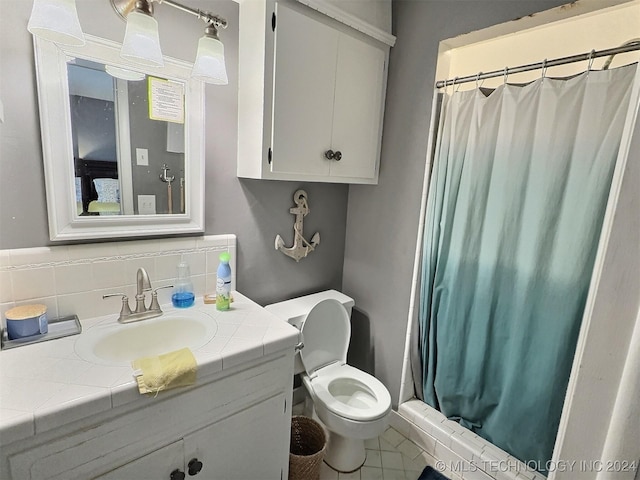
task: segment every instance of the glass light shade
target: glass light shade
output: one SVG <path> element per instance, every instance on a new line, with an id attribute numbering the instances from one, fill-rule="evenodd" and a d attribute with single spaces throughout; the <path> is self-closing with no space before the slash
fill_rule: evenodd
<path id="1" fill-rule="evenodd" d="M 144 79 L 146 75 L 143 73 L 134 71 L 111 65 L 105 65 L 105 71 L 112 76 L 123 80 L 134 81 L 139 81 Z"/>
<path id="2" fill-rule="evenodd" d="M 133 11 L 127 15 L 127 22 L 124 40 L 121 49 L 121 57 L 140 65 L 149 66 L 163 66 L 164 64 L 159 41 L 158 28 L 158 23 L 153 17 L 144 13 L 136 11 Z"/>
<path id="3" fill-rule="evenodd" d="M 78 17 L 75 0 L 34 0 L 32 11 L 27 27 L 28 31 L 34 35 L 55 43 L 74 46 L 81 46 L 85 44 L 85 40 Z"/>
<path id="4" fill-rule="evenodd" d="M 228 84 L 228 79 L 225 65 L 224 52 L 224 46 L 220 40 L 205 35 L 199 39 L 196 58 L 192 72 L 192 77 L 196 78 L 205 82 L 218 85 L 224 85 Z"/>

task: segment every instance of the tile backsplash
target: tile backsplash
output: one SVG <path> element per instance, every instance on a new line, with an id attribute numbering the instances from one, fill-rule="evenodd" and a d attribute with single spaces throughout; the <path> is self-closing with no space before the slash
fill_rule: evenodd
<path id="1" fill-rule="evenodd" d="M 153 288 L 174 284 L 176 274 L 176 268 L 182 257 L 189 263 L 196 296 L 214 292 L 219 253 L 226 250 L 231 254 L 232 290 L 236 284 L 236 236 L 232 234 L 194 237 L 97 243 L 22 249 L 0 250 L 0 311 L 3 329 L 5 325 L 4 312 L 15 306 L 30 303 L 46 304 L 49 318 L 75 314 L 81 319 L 116 314 L 120 311 L 120 300 L 116 296 L 102 300 L 102 295 L 110 293 L 123 293 L 129 296 L 131 306 L 136 290 L 136 271 L 141 266 L 147 270 Z M 158 291 L 160 304 L 170 303 L 171 288 Z"/>

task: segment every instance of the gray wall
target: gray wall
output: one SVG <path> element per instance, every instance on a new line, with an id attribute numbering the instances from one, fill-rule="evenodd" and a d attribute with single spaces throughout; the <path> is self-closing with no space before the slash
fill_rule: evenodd
<path id="1" fill-rule="evenodd" d="M 393 0 L 393 32 L 397 37 L 397 44 L 391 49 L 379 186 L 351 186 L 349 192 L 346 243 L 343 278 L 343 291 L 354 298 L 360 311 L 357 318 L 360 331 L 371 335 L 358 338 L 359 350 L 366 353 L 365 368 L 374 372 L 390 390 L 394 404 L 398 402 L 407 318 L 425 161 L 439 41 L 563 4 L 563 0 L 538 1 L 526 0 L 463 1 L 453 0 Z"/>
<path id="2" fill-rule="evenodd" d="M 261 304 L 328 288 L 341 288 L 346 222 L 348 186 L 240 180 L 235 176 L 237 129 L 237 29 L 238 5 L 230 0 L 190 1 L 191 6 L 216 12 L 228 18 L 230 25 L 220 36 L 225 45 L 229 82 L 227 86 L 206 85 L 206 207 L 206 234 L 235 233 L 238 237 L 238 289 Z M 0 94 L 4 106 L 5 120 L 0 125 L 0 248 L 5 249 L 52 245 L 49 241 L 32 39 L 26 28 L 33 2 L 24 0 L 0 0 Z M 204 22 L 164 5 L 156 5 L 156 14 L 160 27 L 160 40 L 165 55 L 193 62 L 198 39 L 204 32 Z M 298 264 L 273 249 L 275 235 L 280 233 L 288 244 L 292 241 L 294 217 L 287 212 L 293 205 L 292 195 L 299 188 L 307 188 L 311 213 L 305 218 L 305 234 L 310 236 L 317 231 L 321 231 L 322 243 L 314 253 Z M 77 3 L 81 23 L 86 33 L 118 41 L 123 39 L 125 24 L 113 12 L 107 0 L 84 0 Z"/>

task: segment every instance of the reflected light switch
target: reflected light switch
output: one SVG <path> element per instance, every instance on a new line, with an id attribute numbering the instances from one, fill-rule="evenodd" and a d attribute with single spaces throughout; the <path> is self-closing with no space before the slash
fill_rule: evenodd
<path id="1" fill-rule="evenodd" d="M 138 148 L 136 148 L 136 161 L 137 165 L 142 166 L 148 166 L 149 164 L 148 153 L 148 149 Z"/>
<path id="2" fill-rule="evenodd" d="M 143 215 L 156 214 L 156 199 L 155 195 L 138 195 L 138 214 Z"/>

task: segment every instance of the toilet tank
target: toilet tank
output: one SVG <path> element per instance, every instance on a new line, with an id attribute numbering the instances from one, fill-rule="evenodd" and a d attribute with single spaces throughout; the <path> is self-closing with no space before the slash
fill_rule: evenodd
<path id="1" fill-rule="evenodd" d="M 351 316 L 352 309 L 355 303 L 353 299 L 346 295 L 335 290 L 328 290 L 313 294 L 295 298 L 281 302 L 267 305 L 265 309 L 300 329 L 301 324 L 305 317 L 314 306 L 321 301 L 327 299 L 334 299 L 343 304 L 349 316 Z"/>

